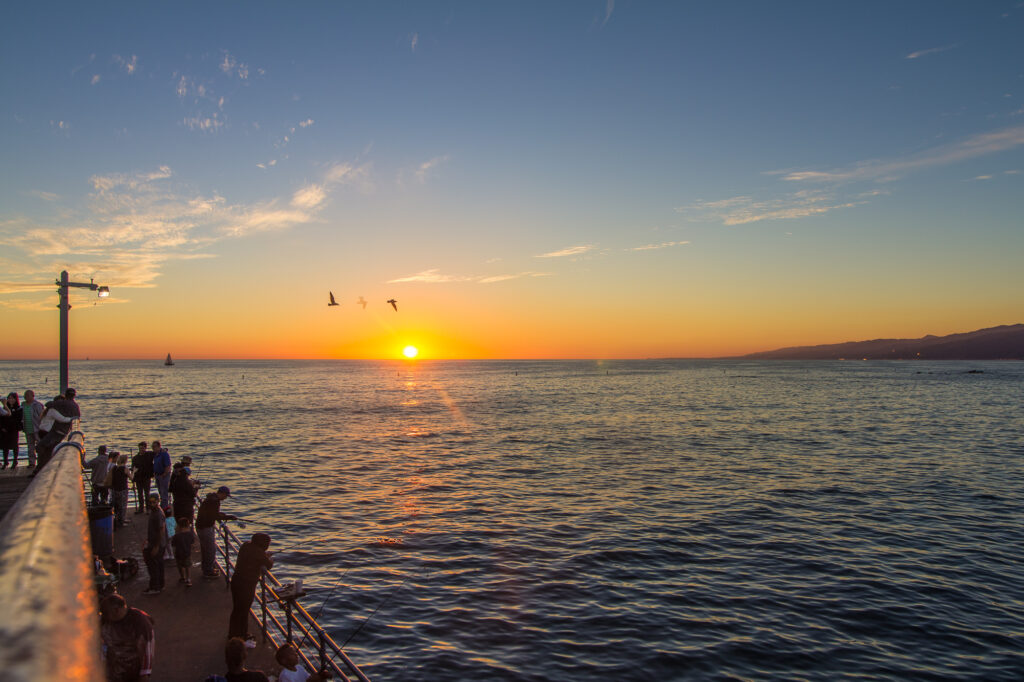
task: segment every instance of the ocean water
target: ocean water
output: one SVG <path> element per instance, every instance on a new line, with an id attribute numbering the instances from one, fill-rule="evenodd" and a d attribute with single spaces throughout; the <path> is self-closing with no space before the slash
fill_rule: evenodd
<path id="1" fill-rule="evenodd" d="M 174 457 L 190 453 L 197 477 L 235 491 L 223 508 L 253 520 L 247 531 L 269 530 L 279 551 L 275 573 L 316 587 L 305 603 L 314 612 L 329 595 L 321 620 L 340 644 L 361 667 L 375 680 L 833 680 L 837 679 L 1020 680 L 1024 674 L 1024 363 L 964 362 L 525 361 L 513 362 L 181 362 L 168 369 L 157 362 L 74 362 L 88 449 L 104 443 L 126 451 L 139 440 L 161 439 Z M 56 364 L 0 362 L 0 391 L 56 388 Z"/>

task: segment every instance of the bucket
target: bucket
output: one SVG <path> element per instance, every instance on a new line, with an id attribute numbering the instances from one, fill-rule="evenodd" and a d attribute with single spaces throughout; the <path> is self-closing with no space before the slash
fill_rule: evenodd
<path id="1" fill-rule="evenodd" d="M 93 553 L 104 560 L 113 554 L 113 507 L 109 505 L 94 505 L 87 507 L 92 549 Z"/>

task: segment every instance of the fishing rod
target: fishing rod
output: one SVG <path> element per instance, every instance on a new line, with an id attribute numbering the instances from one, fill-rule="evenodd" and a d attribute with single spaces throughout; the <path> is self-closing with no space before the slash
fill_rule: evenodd
<path id="1" fill-rule="evenodd" d="M 374 610 L 345 641 L 338 649 L 343 650 L 346 645 L 352 640 L 379 610 L 384 604 L 388 602 L 395 593 L 402 588 L 409 579 L 414 575 L 418 575 L 424 569 L 422 568 L 407 576 L 399 585 L 390 592 Z"/>
<path id="2" fill-rule="evenodd" d="M 305 544 L 322 540 L 334 534 L 334 531 L 320 535 L 312 539 L 305 539 L 290 545 L 284 548 L 271 550 L 274 554 L 285 552 Z"/>
<path id="3" fill-rule="evenodd" d="M 342 574 L 331 589 L 327 596 L 321 604 L 315 615 L 311 618 L 315 621 L 318 621 L 325 607 L 332 597 L 334 593 L 341 584 L 344 578 L 353 566 L 351 564 Z M 296 648 L 299 649 L 309 636 L 311 631 L 307 629 L 302 639 L 299 643 Z"/>

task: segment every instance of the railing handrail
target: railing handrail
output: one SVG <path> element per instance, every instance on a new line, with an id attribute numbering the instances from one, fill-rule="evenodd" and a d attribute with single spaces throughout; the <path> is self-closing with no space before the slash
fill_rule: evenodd
<path id="1" fill-rule="evenodd" d="M 256 611 L 256 603 L 249 612 L 260 622 L 264 637 L 276 647 L 279 643 L 268 627 L 268 618 L 282 638 L 282 643 L 290 643 L 295 646 L 303 663 L 311 670 L 329 669 L 344 682 L 349 682 L 350 678 L 337 662 L 343 662 L 349 673 L 362 682 L 371 682 L 368 678 L 307 610 L 295 599 L 282 600 L 276 588 L 284 586 L 271 570 L 263 570 L 257 600 L 260 611 Z M 236 554 L 242 542 L 228 525 L 222 522 L 218 526 L 223 542 L 223 547 L 218 547 L 218 552 L 223 558 L 226 583 L 230 586 L 230 577 L 234 567 L 230 554 L 233 548 Z M 315 647 L 308 647 L 315 650 L 320 664 L 315 664 L 304 651 L 304 643 L 307 638 L 311 639 L 315 635 L 317 639 Z M 303 637 L 299 642 L 294 641 L 291 627 L 293 623 L 302 629 Z M 286 625 L 282 626 L 275 610 L 284 614 Z M 272 596 L 268 600 L 267 591 Z"/>
<path id="2" fill-rule="evenodd" d="M 4 614 L 4 646 L 0 648 L 0 666 L 4 679 L 19 682 L 56 679 L 83 682 L 99 682 L 106 678 L 101 661 L 98 610 L 85 505 L 79 476 L 84 437 L 79 431 L 68 435 L 69 441 L 58 444 L 50 461 L 38 473 L 0 523 L 0 613 Z"/>

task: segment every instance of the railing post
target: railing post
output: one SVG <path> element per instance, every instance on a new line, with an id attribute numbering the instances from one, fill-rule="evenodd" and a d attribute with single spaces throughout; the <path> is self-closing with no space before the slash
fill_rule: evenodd
<path id="1" fill-rule="evenodd" d="M 230 553 L 230 543 L 226 525 L 222 521 L 219 526 L 219 527 L 224 539 L 224 549 L 225 561 L 224 572 L 226 589 L 230 589 L 231 568 Z"/>
<path id="2" fill-rule="evenodd" d="M 319 646 L 319 670 L 322 670 L 326 668 L 326 652 L 325 631 L 318 623 L 316 625 L 318 634 Z"/>
<path id="3" fill-rule="evenodd" d="M 284 601 L 284 608 L 286 616 L 287 628 L 287 637 L 286 642 L 291 645 L 293 641 L 292 614 L 291 601 Z"/>
<path id="4" fill-rule="evenodd" d="M 260 581 L 261 585 L 261 600 L 260 598 L 261 605 L 262 619 L 263 641 L 266 642 L 267 638 L 267 600 L 266 577 L 265 573 L 261 573 Z"/>

